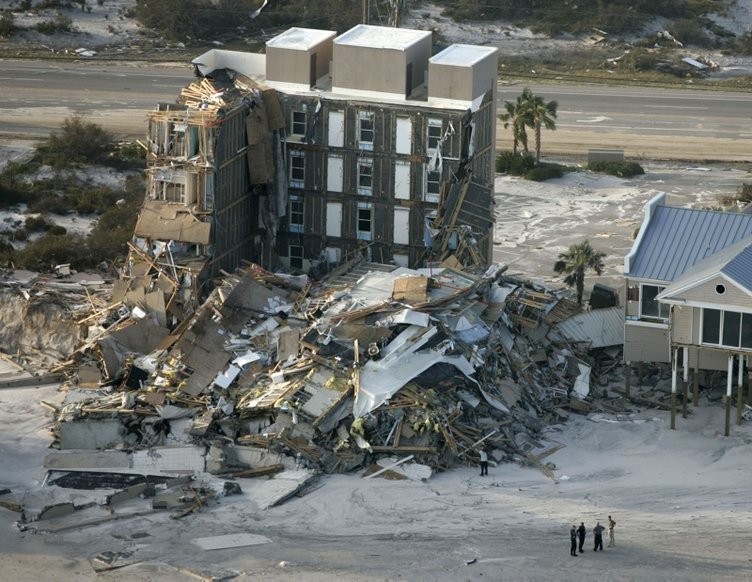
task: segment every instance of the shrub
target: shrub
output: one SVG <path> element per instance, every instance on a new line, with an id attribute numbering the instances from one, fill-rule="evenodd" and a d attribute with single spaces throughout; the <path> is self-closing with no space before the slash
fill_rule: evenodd
<path id="1" fill-rule="evenodd" d="M 62 167 L 75 163 L 101 163 L 108 159 L 113 149 L 113 139 L 110 133 L 96 123 L 86 121 L 83 117 L 73 116 L 64 120 L 61 128 L 61 132 L 52 134 L 48 139 L 37 147 L 37 156 L 42 163 L 49 164 L 53 166 Z"/>
<path id="2" fill-rule="evenodd" d="M 705 26 L 700 22 L 694 19 L 679 19 L 671 25 L 671 32 L 674 37 L 685 45 L 692 45 L 702 47 L 710 47 L 714 44 L 713 41 L 706 32 Z"/>
<path id="3" fill-rule="evenodd" d="M 593 161 L 588 164 L 588 169 L 594 172 L 603 173 L 620 177 L 631 177 L 645 174 L 644 170 L 640 164 L 636 162 L 625 161 L 621 162 L 611 161 Z"/>
<path id="4" fill-rule="evenodd" d="M 73 21 L 68 15 L 58 14 L 54 19 L 43 21 L 37 24 L 34 28 L 39 32 L 45 35 L 52 35 L 61 32 L 73 32 Z"/>
<path id="5" fill-rule="evenodd" d="M 59 225 L 52 225 L 48 231 L 47 231 L 49 235 L 54 236 L 59 236 L 67 234 L 67 229 Z"/>
<path id="6" fill-rule="evenodd" d="M 535 166 L 535 158 L 529 154 L 515 154 L 510 151 L 504 151 L 497 156 L 496 165 L 496 171 L 500 173 L 506 173 L 511 175 L 520 176 L 524 175 Z"/>
<path id="7" fill-rule="evenodd" d="M 49 271 L 56 265 L 63 263 L 70 263 L 73 268 L 82 269 L 96 265 L 88 249 L 84 238 L 79 235 L 72 234 L 54 235 L 47 233 L 46 235 L 30 243 L 21 251 L 17 255 L 16 261 L 18 267 L 41 271 Z"/>
<path id="8" fill-rule="evenodd" d="M 25 229 L 30 232 L 48 232 L 53 225 L 46 217 L 40 215 L 38 216 L 28 216 L 25 220 Z"/>
<path id="9" fill-rule="evenodd" d="M 525 172 L 525 178 L 532 181 L 542 182 L 550 179 L 562 177 L 564 174 L 564 169 L 560 164 L 542 163 Z"/>
<path id="10" fill-rule="evenodd" d="M 743 202 L 747 203 L 752 202 L 752 184 L 748 183 L 744 183 L 740 185 L 737 191 L 737 199 Z"/>
<path id="11" fill-rule="evenodd" d="M 3 12 L 0 16 L 0 37 L 10 37 L 15 30 L 15 25 L 13 13 L 9 12 Z"/>

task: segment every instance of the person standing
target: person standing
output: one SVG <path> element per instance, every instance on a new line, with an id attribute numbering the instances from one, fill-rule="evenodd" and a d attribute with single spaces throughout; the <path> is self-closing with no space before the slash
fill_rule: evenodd
<path id="1" fill-rule="evenodd" d="M 480 463 L 481 471 L 480 476 L 488 476 L 488 454 L 485 447 L 480 449 Z"/>
<path id="2" fill-rule="evenodd" d="M 570 531 L 570 539 L 571 543 L 570 548 L 570 556 L 577 556 L 577 532 L 576 528 L 573 524 Z"/>
<path id="3" fill-rule="evenodd" d="M 579 540 L 579 552 L 582 553 L 585 539 L 586 535 L 586 529 L 584 525 L 584 522 L 581 522 L 580 526 L 578 527 L 577 532 Z"/>
<path id="4" fill-rule="evenodd" d="M 598 520 L 593 530 L 594 536 L 594 551 L 598 551 L 599 548 L 603 552 L 603 545 L 602 534 L 605 529 Z"/>
<path id="5" fill-rule="evenodd" d="M 614 530 L 616 522 L 612 518 L 609 514 L 608 519 L 608 528 L 609 540 L 608 547 L 615 547 L 615 543 Z"/>

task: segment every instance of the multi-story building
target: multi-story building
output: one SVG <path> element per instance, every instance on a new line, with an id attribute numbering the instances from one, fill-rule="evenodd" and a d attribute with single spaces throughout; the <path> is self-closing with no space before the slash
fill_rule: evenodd
<path id="1" fill-rule="evenodd" d="M 285 124 L 284 153 L 286 188 L 274 187 L 275 204 L 261 203 L 260 209 L 274 208 L 279 219 L 274 241 L 276 255 L 293 269 L 306 270 L 320 262 L 336 262 L 353 251 L 364 248 L 371 260 L 413 266 L 454 253 L 471 257 L 478 263 L 491 262 L 496 114 L 497 48 L 455 44 L 431 57 L 432 32 L 359 25 L 338 37 L 334 31 L 293 28 L 268 41 L 265 60 L 251 54 L 213 50 L 193 60 L 196 67 L 209 78 L 215 70 L 229 68 L 276 90 Z"/>

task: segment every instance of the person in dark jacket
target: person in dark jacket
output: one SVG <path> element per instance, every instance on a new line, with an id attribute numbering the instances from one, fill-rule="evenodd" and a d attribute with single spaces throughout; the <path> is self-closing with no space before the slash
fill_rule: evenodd
<path id="1" fill-rule="evenodd" d="M 584 525 L 584 522 L 581 522 L 580 526 L 578 527 L 577 532 L 579 540 L 579 552 L 582 553 L 583 551 L 583 547 L 586 535 L 586 529 Z"/>
<path id="2" fill-rule="evenodd" d="M 575 526 L 573 524 L 570 531 L 570 539 L 571 543 L 570 548 L 570 556 L 577 556 L 577 531 Z"/>
<path id="3" fill-rule="evenodd" d="M 594 536 L 594 542 L 595 544 L 594 551 L 600 550 L 603 551 L 603 540 L 602 535 L 605 528 L 601 525 L 599 520 L 593 530 Z"/>

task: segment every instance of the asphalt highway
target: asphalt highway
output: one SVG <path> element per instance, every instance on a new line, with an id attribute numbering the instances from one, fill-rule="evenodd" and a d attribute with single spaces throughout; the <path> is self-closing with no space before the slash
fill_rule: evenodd
<path id="1" fill-rule="evenodd" d="M 696 89 L 523 83 L 507 83 L 502 80 L 499 87 L 499 101 L 514 100 L 526 85 L 546 100 L 556 100 L 559 105 L 556 131 L 543 131 L 542 155 L 585 155 L 590 148 L 622 148 L 629 157 L 640 159 L 748 161 L 752 154 L 752 127 L 750 123 L 752 93 Z M 187 56 L 185 64 L 119 63 L 84 61 L 0 60 L 0 139 L 37 139 L 46 136 L 71 114 L 80 114 L 102 125 L 121 138 L 140 138 L 146 131 L 146 113 L 160 102 L 174 102 L 179 90 L 194 77 Z M 511 149 L 511 133 L 499 126 L 497 148 Z"/>

